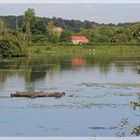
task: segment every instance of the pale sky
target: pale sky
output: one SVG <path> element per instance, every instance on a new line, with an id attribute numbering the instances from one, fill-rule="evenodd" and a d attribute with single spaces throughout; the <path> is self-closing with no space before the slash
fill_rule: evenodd
<path id="1" fill-rule="evenodd" d="M 0 3 L 140 3 L 140 0 L 0 0 Z"/>
<path id="2" fill-rule="evenodd" d="M 46 17 L 53 17 L 53 16 L 57 17 L 61 17 L 65 19 L 73 19 L 84 20 L 88 20 L 100 23 L 111 23 L 130 22 L 135 22 L 140 21 L 140 3 L 138 4 L 127 4 L 129 3 L 123 4 L 111 4 L 113 3 L 105 4 L 92 4 L 69 4 L 63 3 L 55 4 L 57 3 L 49 4 L 50 3 L 42 4 L 37 3 L 35 4 L 0 4 L 0 15 L 23 15 L 25 10 L 28 8 L 34 8 L 37 16 Z"/>

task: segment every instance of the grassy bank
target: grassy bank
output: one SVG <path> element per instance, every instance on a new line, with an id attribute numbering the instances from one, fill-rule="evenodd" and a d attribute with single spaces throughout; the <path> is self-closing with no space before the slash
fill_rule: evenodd
<path id="1" fill-rule="evenodd" d="M 31 46 L 27 49 L 29 49 L 29 55 L 40 54 L 45 54 L 49 53 L 54 54 L 105 54 L 112 55 L 116 54 L 123 55 L 121 54 L 126 55 L 124 54 L 128 55 L 130 54 L 131 55 L 139 55 L 140 53 L 140 47 L 138 46 L 57 46 L 50 45 L 46 46 Z"/>

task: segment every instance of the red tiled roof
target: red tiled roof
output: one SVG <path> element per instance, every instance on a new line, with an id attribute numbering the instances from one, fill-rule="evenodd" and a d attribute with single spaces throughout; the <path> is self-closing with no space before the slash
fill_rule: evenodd
<path id="1" fill-rule="evenodd" d="M 73 40 L 80 40 L 84 42 L 85 43 L 89 43 L 89 40 L 84 36 L 71 36 L 70 39 Z"/>

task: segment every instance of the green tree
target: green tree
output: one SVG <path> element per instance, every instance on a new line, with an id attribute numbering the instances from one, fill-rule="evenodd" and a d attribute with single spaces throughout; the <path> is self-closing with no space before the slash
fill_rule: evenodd
<path id="1" fill-rule="evenodd" d="M 95 29 L 95 33 L 97 33 L 97 38 L 98 42 L 103 43 L 111 43 L 112 41 L 113 36 L 114 32 L 114 28 L 111 27 L 105 24 L 103 24 L 101 25 L 96 28 Z"/>
<path id="2" fill-rule="evenodd" d="M 0 38 L 1 40 L 4 36 L 5 37 L 7 30 L 7 29 L 3 21 L 1 19 L 0 22 Z"/>
<path id="3" fill-rule="evenodd" d="M 31 31 L 34 36 L 34 34 L 39 35 L 47 35 L 47 25 L 45 21 L 41 18 L 37 17 L 36 18 L 35 16 L 34 21 L 31 25 Z"/>
<path id="4" fill-rule="evenodd" d="M 35 10 L 31 8 L 27 9 L 24 13 L 25 14 L 24 17 L 24 22 L 23 33 L 24 31 L 27 35 L 27 37 L 30 44 L 31 40 L 31 25 L 34 20 L 35 14 Z"/>
<path id="5" fill-rule="evenodd" d="M 49 21 L 48 24 L 47 28 L 48 32 L 49 41 L 53 43 L 57 43 L 58 42 L 60 38 L 61 32 L 59 32 L 55 26 L 54 27 L 53 21 Z"/>
<path id="6" fill-rule="evenodd" d="M 140 43 L 140 24 L 137 24 L 130 26 L 129 30 L 130 36 L 130 42 L 136 43 Z"/>
<path id="7" fill-rule="evenodd" d="M 22 53 L 21 46 L 17 43 L 19 42 L 7 40 L 6 39 L 2 39 L 1 41 L 0 39 L 0 56 L 3 57 L 5 57 L 18 56 L 22 55 Z"/>
<path id="8" fill-rule="evenodd" d="M 122 27 L 116 27 L 115 30 L 113 37 L 112 42 L 116 44 L 127 44 L 129 40 L 129 34 L 126 28 Z"/>
<path id="9" fill-rule="evenodd" d="M 68 30 L 65 30 L 61 33 L 59 41 L 62 42 L 69 42 L 71 40 L 68 38 L 72 35 L 72 31 Z"/>
<path id="10" fill-rule="evenodd" d="M 85 35 L 90 41 L 90 42 L 99 43 L 106 43 L 108 44 L 112 42 L 112 40 L 114 32 L 114 28 L 104 24 L 100 25 L 100 26 L 88 29 L 81 29 L 80 33 L 77 34 L 81 35 Z"/>

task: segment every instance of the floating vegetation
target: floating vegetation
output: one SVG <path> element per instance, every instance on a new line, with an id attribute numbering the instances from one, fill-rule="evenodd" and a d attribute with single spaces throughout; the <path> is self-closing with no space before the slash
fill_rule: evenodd
<path id="1" fill-rule="evenodd" d="M 126 87 L 140 87 L 140 83 L 114 83 L 116 84 L 111 84 L 115 86 Z"/>
<path id="2" fill-rule="evenodd" d="M 130 103 L 133 109 L 137 109 L 135 108 L 140 107 L 140 103 L 138 102 L 132 102 Z"/>
<path id="3" fill-rule="evenodd" d="M 98 126 L 100 127 L 87 127 L 90 129 L 116 129 L 118 127 L 116 126 L 106 127 L 102 127 Z"/>
<path id="4" fill-rule="evenodd" d="M 130 104 L 133 109 L 137 109 L 135 108 L 140 107 L 140 93 L 136 94 L 138 95 L 138 97 L 137 101 L 131 102 L 130 103 Z"/>
<path id="5" fill-rule="evenodd" d="M 123 87 L 140 87 L 140 83 L 80 83 L 82 84 L 78 84 L 78 86 L 82 86 L 93 87 L 100 87 L 107 88 L 105 87 L 110 86 L 114 87 L 112 86 Z"/>

